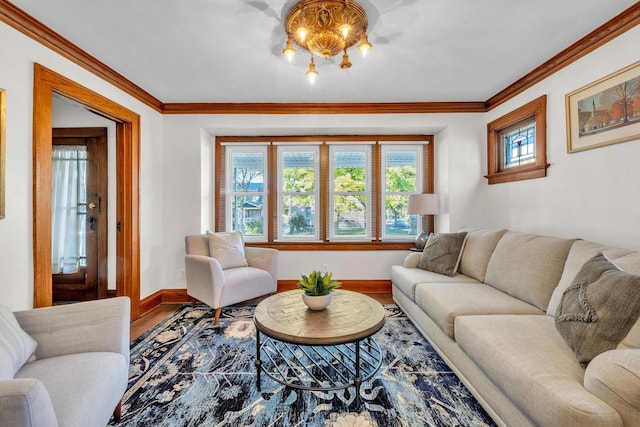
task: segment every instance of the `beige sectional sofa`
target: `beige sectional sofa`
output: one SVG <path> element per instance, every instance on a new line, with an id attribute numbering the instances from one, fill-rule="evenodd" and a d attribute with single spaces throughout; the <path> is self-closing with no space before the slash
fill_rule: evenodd
<path id="1" fill-rule="evenodd" d="M 640 321 L 636 322 L 626 338 L 614 349 L 598 355 L 584 368 L 556 327 L 554 318 L 563 293 L 586 262 L 600 251 L 620 269 L 640 275 L 640 253 L 606 246 L 591 242 L 521 233 L 504 230 L 468 229 L 456 275 L 451 277 L 416 268 L 422 254 L 412 252 L 401 265 L 392 266 L 393 298 L 499 425 L 512 426 L 640 426 Z"/>

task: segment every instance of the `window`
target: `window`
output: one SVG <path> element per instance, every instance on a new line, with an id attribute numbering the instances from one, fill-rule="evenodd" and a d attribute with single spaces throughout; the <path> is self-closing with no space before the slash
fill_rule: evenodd
<path id="1" fill-rule="evenodd" d="M 250 147 L 236 146 L 230 146 L 227 150 L 226 169 L 228 173 L 226 196 L 227 194 L 226 209 L 227 214 L 226 223 L 230 225 L 229 231 L 234 230 L 241 231 L 246 241 L 267 241 L 264 224 L 267 212 L 266 175 L 266 161 L 267 153 L 266 146 L 254 146 Z"/>
<path id="2" fill-rule="evenodd" d="M 384 219 L 384 226 L 382 230 L 382 240 L 397 238 L 401 239 L 414 240 L 416 235 L 422 228 L 418 223 L 419 219 L 417 215 L 408 215 L 407 210 L 409 195 L 413 193 L 422 193 L 422 146 L 410 145 L 382 145 L 382 157 L 381 174 L 383 194 L 382 215 Z"/>
<path id="3" fill-rule="evenodd" d="M 292 240 L 296 241 L 307 240 L 319 240 L 318 216 L 316 211 L 317 201 L 319 197 L 319 146 L 288 146 L 279 145 L 277 149 L 278 153 L 278 230 L 276 234 L 278 240 Z"/>
<path id="4" fill-rule="evenodd" d="M 418 229 L 422 229 L 415 216 L 407 215 L 408 196 L 415 192 L 433 192 L 433 137 L 425 135 L 379 136 L 247 137 L 216 137 L 216 181 L 215 185 L 216 231 L 242 231 L 247 243 L 284 249 L 313 250 L 405 249 L 412 245 Z M 433 218 L 425 217 L 425 230 L 433 230 Z"/>
<path id="5" fill-rule="evenodd" d="M 487 148 L 488 156 L 488 184 L 494 184 L 542 177 L 546 176 L 546 170 L 549 165 L 546 162 L 546 96 L 543 96 L 488 124 Z"/>
<path id="6" fill-rule="evenodd" d="M 330 145 L 330 191 L 329 240 L 372 240 L 371 223 L 371 179 L 370 175 L 371 161 L 371 147 L 358 145 Z"/>

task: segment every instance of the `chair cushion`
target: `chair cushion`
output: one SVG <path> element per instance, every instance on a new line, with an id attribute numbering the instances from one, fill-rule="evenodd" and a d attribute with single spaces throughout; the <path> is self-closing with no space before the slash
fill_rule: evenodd
<path id="1" fill-rule="evenodd" d="M 432 233 L 429 238 L 425 246 L 419 263 L 418 268 L 452 277 L 456 273 L 465 238 L 467 234 L 465 231 L 458 233 Z"/>
<path id="2" fill-rule="evenodd" d="M 268 294 L 276 291 L 276 285 L 270 273 L 264 270 L 252 267 L 244 267 L 240 268 L 231 268 L 223 271 L 225 279 L 224 287 L 220 299 L 220 306 L 226 306 Z"/>
<path id="3" fill-rule="evenodd" d="M 248 266 L 248 264 L 245 256 L 243 238 L 241 233 L 237 231 L 226 233 L 214 233 L 207 230 L 207 235 L 209 239 L 209 248 L 210 256 L 218 261 L 222 269 Z"/>
<path id="4" fill-rule="evenodd" d="M 6 306 L 0 305 L 0 379 L 12 379 L 16 373 L 35 353 L 37 342 L 32 338 L 21 328 L 12 312 Z"/>
<path id="5" fill-rule="evenodd" d="M 640 316 L 640 276 L 625 272 L 619 269 L 600 252 L 584 264 L 571 285 L 565 290 L 555 318 L 556 327 L 567 343 L 575 353 L 578 361 L 583 364 L 587 364 L 600 353 L 616 348 L 629 332 Z"/>
<path id="6" fill-rule="evenodd" d="M 73 354 L 38 360 L 24 365 L 16 374 L 16 378 L 35 378 L 42 382 L 48 392 L 55 411 L 59 426 L 76 427 L 104 427 L 108 422 L 116 406 L 126 390 L 128 379 L 128 365 L 123 355 L 118 353 L 99 352 Z"/>

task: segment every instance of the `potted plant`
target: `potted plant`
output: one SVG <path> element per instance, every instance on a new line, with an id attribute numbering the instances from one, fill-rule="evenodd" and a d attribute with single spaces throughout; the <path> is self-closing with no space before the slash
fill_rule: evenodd
<path id="1" fill-rule="evenodd" d="M 302 290 L 302 297 L 305 304 L 312 310 L 322 310 L 328 306 L 331 301 L 332 293 L 334 289 L 340 287 L 342 283 L 332 279 L 332 273 L 328 272 L 320 272 L 315 270 L 310 273 L 309 277 L 304 274 L 298 283 L 298 287 Z"/>

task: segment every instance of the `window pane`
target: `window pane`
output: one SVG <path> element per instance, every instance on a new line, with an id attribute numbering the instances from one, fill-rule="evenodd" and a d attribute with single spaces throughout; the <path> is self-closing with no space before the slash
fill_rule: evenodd
<path id="1" fill-rule="evenodd" d="M 416 169 L 417 161 L 417 154 L 414 149 L 413 151 L 387 151 L 385 155 L 385 162 L 386 166 L 385 173 L 386 191 L 391 192 L 416 192 L 416 179 L 417 173 Z"/>
<path id="2" fill-rule="evenodd" d="M 263 220 L 263 196 L 234 196 L 232 199 L 232 219 L 233 223 L 232 230 L 240 231 L 246 236 L 262 236 L 264 227 Z"/>
<path id="3" fill-rule="evenodd" d="M 283 191 L 288 192 L 313 192 L 315 188 L 315 152 L 283 152 L 284 163 L 282 174 L 283 172 Z"/>
<path id="4" fill-rule="evenodd" d="M 232 155 L 232 191 L 237 192 L 260 192 L 264 191 L 264 153 L 260 152 L 234 152 Z"/>
<path id="5" fill-rule="evenodd" d="M 535 121 L 506 132 L 502 134 L 503 142 L 503 168 L 507 168 L 514 167 L 525 164 L 535 162 Z"/>
<path id="6" fill-rule="evenodd" d="M 315 234 L 315 196 L 311 195 L 307 196 L 283 196 L 281 201 L 283 213 L 281 235 L 284 236 L 294 236 L 313 237 Z"/>
<path id="7" fill-rule="evenodd" d="M 343 236 L 367 236 L 366 215 L 366 196 L 334 196 L 333 201 L 334 210 L 332 219 L 333 229 L 333 234 Z"/>
<path id="8" fill-rule="evenodd" d="M 334 154 L 334 191 L 341 192 L 362 192 L 366 190 L 366 171 L 365 169 L 366 155 L 364 151 L 356 151 L 352 152 L 346 151 L 336 151 Z"/>
<path id="9" fill-rule="evenodd" d="M 415 237 L 417 233 L 417 223 L 418 219 L 416 215 L 411 215 L 407 214 L 408 199 L 409 195 L 387 195 L 385 199 L 385 236 L 411 236 Z"/>

